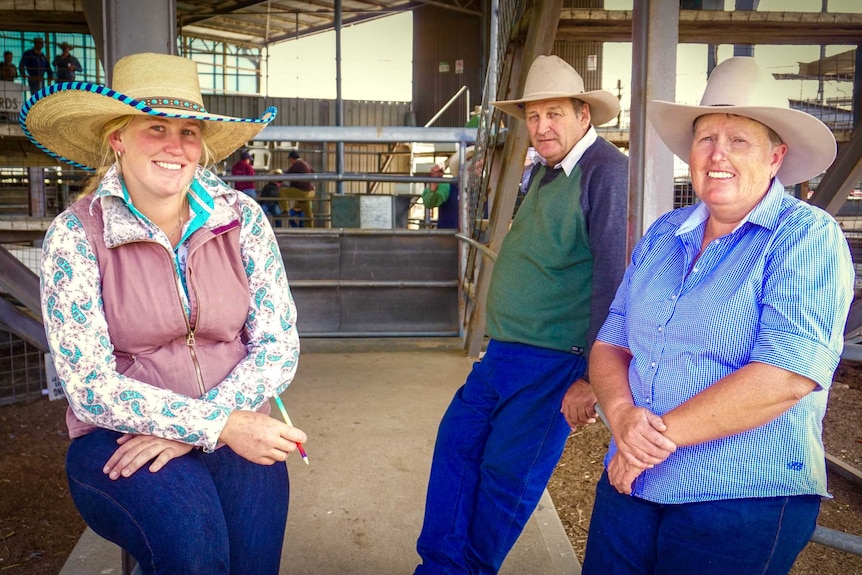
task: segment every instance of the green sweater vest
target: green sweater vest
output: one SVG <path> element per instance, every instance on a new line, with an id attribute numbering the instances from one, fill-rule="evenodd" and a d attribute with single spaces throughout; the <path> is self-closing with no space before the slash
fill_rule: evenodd
<path id="1" fill-rule="evenodd" d="M 584 350 L 587 346 L 587 332 L 589 327 L 593 269 L 593 258 L 590 250 L 585 219 L 580 203 L 582 168 L 577 164 L 569 177 L 561 169 L 549 183 L 542 181 L 552 177 L 547 167 L 541 167 L 505 238 L 495 263 L 487 299 L 487 332 L 493 339 L 521 343 L 568 352 Z"/>

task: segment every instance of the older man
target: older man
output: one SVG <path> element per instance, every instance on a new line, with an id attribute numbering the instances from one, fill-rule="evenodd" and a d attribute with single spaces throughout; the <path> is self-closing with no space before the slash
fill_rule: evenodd
<path id="1" fill-rule="evenodd" d="M 416 546 L 422 561 L 415 574 L 495 574 L 532 513 L 562 453 L 570 428 L 595 422 L 595 396 L 585 379 L 586 353 L 604 319 L 625 268 L 628 160 L 616 147 L 597 136 L 594 127 L 617 117 L 619 100 L 608 91 L 585 91 L 581 76 L 557 56 L 539 56 L 530 67 L 522 99 L 492 103 L 526 124 L 536 155 L 527 194 L 499 251 L 489 289 L 487 303 L 487 329 L 491 338 L 485 354 L 453 399 L 439 427 L 427 496 L 424 525 Z"/>

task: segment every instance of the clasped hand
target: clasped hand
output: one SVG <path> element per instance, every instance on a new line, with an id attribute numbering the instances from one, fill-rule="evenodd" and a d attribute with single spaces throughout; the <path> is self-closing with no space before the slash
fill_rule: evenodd
<path id="1" fill-rule="evenodd" d="M 662 418 L 646 409 L 629 405 L 620 408 L 608 415 L 617 450 L 608 466 L 608 476 L 611 483 L 620 493 L 630 494 L 632 490 L 632 483 L 643 471 L 661 463 L 676 450 L 676 444 L 663 435 L 667 428 Z"/>
<path id="2" fill-rule="evenodd" d="M 596 397 L 591 385 L 583 379 L 579 379 L 570 386 L 562 400 L 561 411 L 570 427 L 574 429 L 579 426 L 585 426 L 589 424 L 595 423 L 597 414 L 595 409 L 596 401 Z"/>
<path id="3" fill-rule="evenodd" d="M 296 444 L 305 442 L 307 438 L 306 434 L 298 428 L 292 427 L 265 414 L 251 411 L 233 411 L 219 436 L 219 441 L 227 445 L 235 452 L 246 459 L 255 463 L 266 465 L 285 461 L 290 453 L 296 449 Z M 103 472 L 113 479 L 130 476 L 150 462 L 148 469 L 151 473 L 159 472 L 170 460 L 188 454 L 194 446 L 180 442 L 148 435 L 125 434 L 117 440 L 119 447 L 104 466 Z"/>

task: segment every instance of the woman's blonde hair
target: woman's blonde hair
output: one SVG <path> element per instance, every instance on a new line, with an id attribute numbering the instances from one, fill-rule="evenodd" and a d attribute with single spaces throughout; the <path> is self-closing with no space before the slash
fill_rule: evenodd
<path id="1" fill-rule="evenodd" d="M 100 153 L 101 161 L 99 167 L 87 177 L 79 197 L 87 195 L 96 189 L 107 171 L 115 162 L 120 161 L 110 144 L 110 136 L 119 131 L 124 131 L 137 115 L 124 115 L 112 119 L 105 123 L 102 129 L 100 137 Z M 215 162 L 215 156 L 211 148 L 207 143 L 204 129 L 201 133 L 202 152 L 200 164 L 205 167 L 211 167 Z"/>

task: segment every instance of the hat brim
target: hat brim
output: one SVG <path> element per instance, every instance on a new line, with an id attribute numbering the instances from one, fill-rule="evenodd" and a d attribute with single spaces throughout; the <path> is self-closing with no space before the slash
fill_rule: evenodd
<path id="1" fill-rule="evenodd" d="M 693 130 L 694 122 L 698 117 L 709 114 L 733 114 L 753 119 L 772 129 L 788 147 L 781 167 L 776 175 L 781 183 L 787 186 L 810 180 L 825 171 L 833 162 L 837 153 L 836 141 L 830 129 L 818 119 L 802 111 L 786 108 L 747 106 L 694 106 L 656 100 L 647 104 L 647 117 L 666 146 L 688 165 L 690 152 L 694 137 Z"/>
<path id="2" fill-rule="evenodd" d="M 612 120 L 618 115 L 620 107 L 619 99 L 611 93 L 604 90 L 596 90 L 582 93 L 546 92 L 533 93 L 520 99 L 491 102 L 492 105 L 510 115 L 520 119 L 525 119 L 525 104 L 529 102 L 565 98 L 575 98 L 583 101 L 590 105 L 591 123 L 595 126 L 600 126 Z"/>
<path id="3" fill-rule="evenodd" d="M 188 108 L 188 112 L 175 108 L 150 107 L 143 102 L 100 85 L 83 82 L 64 82 L 52 85 L 38 92 L 28 100 L 19 115 L 19 122 L 26 136 L 39 148 L 57 159 L 87 170 L 94 170 L 102 164 L 101 149 L 101 132 L 106 122 L 123 115 L 145 115 L 169 118 L 202 120 L 203 124 L 203 137 L 213 152 L 215 161 L 222 160 L 255 136 L 276 117 L 277 109 L 269 107 L 260 118 L 246 119 L 210 114 L 202 108 L 195 110 L 193 104 L 183 103 Z"/>

